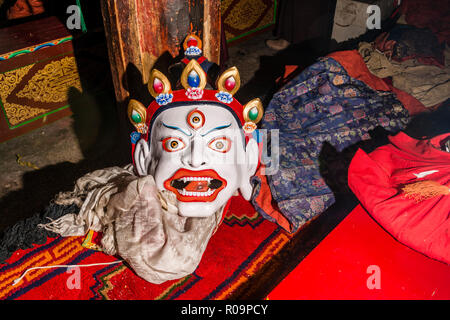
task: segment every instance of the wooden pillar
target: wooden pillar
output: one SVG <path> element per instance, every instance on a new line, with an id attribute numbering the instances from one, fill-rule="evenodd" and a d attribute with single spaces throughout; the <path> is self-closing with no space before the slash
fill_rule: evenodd
<path id="1" fill-rule="evenodd" d="M 102 10 L 112 74 L 119 110 L 119 115 L 121 119 L 126 113 L 124 104 L 128 103 L 128 99 L 136 88 L 144 89 L 149 77 L 149 73 L 157 59 L 167 51 L 174 58 L 179 54 L 180 46 L 185 37 L 190 31 L 194 31 L 203 39 L 204 49 L 204 55 L 211 61 L 219 64 L 220 54 L 220 0 L 160 0 L 156 1 L 150 0 L 101 0 Z"/>
<path id="2" fill-rule="evenodd" d="M 221 13 L 220 6 L 221 0 L 212 0 L 214 1 L 204 0 L 204 13 L 203 36 L 203 47 L 204 55 L 207 59 L 220 65 L 220 59 L 221 51 L 220 53 L 221 41 Z"/>

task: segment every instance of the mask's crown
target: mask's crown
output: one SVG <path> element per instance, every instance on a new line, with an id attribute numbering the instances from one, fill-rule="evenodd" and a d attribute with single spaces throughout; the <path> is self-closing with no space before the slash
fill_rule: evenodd
<path id="1" fill-rule="evenodd" d="M 149 134 L 151 130 L 153 120 L 159 113 L 172 107 L 176 107 L 184 103 L 187 105 L 197 102 L 212 103 L 225 107 L 236 116 L 246 133 L 251 133 L 256 129 L 256 125 L 261 119 L 263 115 L 263 109 L 261 101 L 257 98 L 250 101 L 243 107 L 233 96 L 239 89 L 241 84 L 239 73 L 236 67 L 232 67 L 223 72 L 218 78 L 216 82 L 216 86 L 217 90 L 211 90 L 205 89 L 207 82 L 207 76 L 201 65 L 207 60 L 202 55 L 202 42 L 196 35 L 190 34 L 186 38 L 183 44 L 185 58 L 182 60 L 186 65 L 181 75 L 180 82 L 184 89 L 172 91 L 171 84 L 167 77 L 162 73 L 154 68 L 151 72 L 150 79 L 148 83 L 148 90 L 155 99 L 146 109 L 138 100 L 131 99 L 128 106 L 128 116 L 131 122 L 136 127 L 137 131 L 131 134 L 133 144 L 142 138 L 148 140 Z"/>

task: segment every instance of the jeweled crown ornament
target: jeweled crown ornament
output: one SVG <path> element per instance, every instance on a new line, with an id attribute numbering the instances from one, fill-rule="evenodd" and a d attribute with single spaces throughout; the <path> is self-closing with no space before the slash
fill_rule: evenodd
<path id="1" fill-rule="evenodd" d="M 182 89 L 173 91 L 169 80 L 163 73 L 155 69 L 151 71 L 148 90 L 155 99 L 146 109 L 139 101 L 131 99 L 128 108 L 128 117 L 137 130 L 131 134 L 133 163 L 139 175 L 153 175 L 159 189 L 173 192 L 177 197 L 181 214 L 187 216 L 208 216 L 225 204 L 238 189 L 246 200 L 250 198 L 252 189 L 249 179 L 255 172 L 259 162 L 259 150 L 257 134 L 257 123 L 262 119 L 263 113 L 262 102 L 255 98 L 243 106 L 233 97 L 241 85 L 239 73 L 236 67 L 229 68 L 218 77 L 215 84 L 217 89 L 207 89 L 207 75 L 202 67 L 207 59 L 201 55 L 201 40 L 195 35 L 191 34 L 186 37 L 183 45 L 185 57 L 182 61 L 185 65 L 180 78 Z"/>

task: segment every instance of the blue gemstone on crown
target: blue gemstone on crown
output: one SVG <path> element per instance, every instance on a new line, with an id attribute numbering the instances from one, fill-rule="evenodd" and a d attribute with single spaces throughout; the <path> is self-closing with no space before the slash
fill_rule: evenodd
<path id="1" fill-rule="evenodd" d="M 198 87 L 200 84 L 200 77 L 193 69 L 188 75 L 187 81 L 190 87 Z"/>

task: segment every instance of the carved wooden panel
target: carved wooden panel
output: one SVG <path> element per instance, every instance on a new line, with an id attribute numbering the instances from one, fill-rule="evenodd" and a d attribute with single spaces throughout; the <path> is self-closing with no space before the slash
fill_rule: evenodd
<path id="1" fill-rule="evenodd" d="M 221 0 L 221 12 L 224 25 L 223 26 L 227 42 L 232 42 L 274 25 L 276 20 L 276 16 L 277 0 Z"/>
<path id="2" fill-rule="evenodd" d="M 72 38 L 57 19 L 49 18 L 42 20 L 40 26 L 48 25 L 53 32 L 41 34 L 35 25 L 37 22 L 0 30 L 0 37 L 3 41 L 0 50 L 0 142 L 4 141 L 55 120 L 70 114 L 70 109 L 68 103 L 68 96 L 69 88 L 74 87 L 81 92 L 81 84 L 76 61 L 73 53 Z"/>

